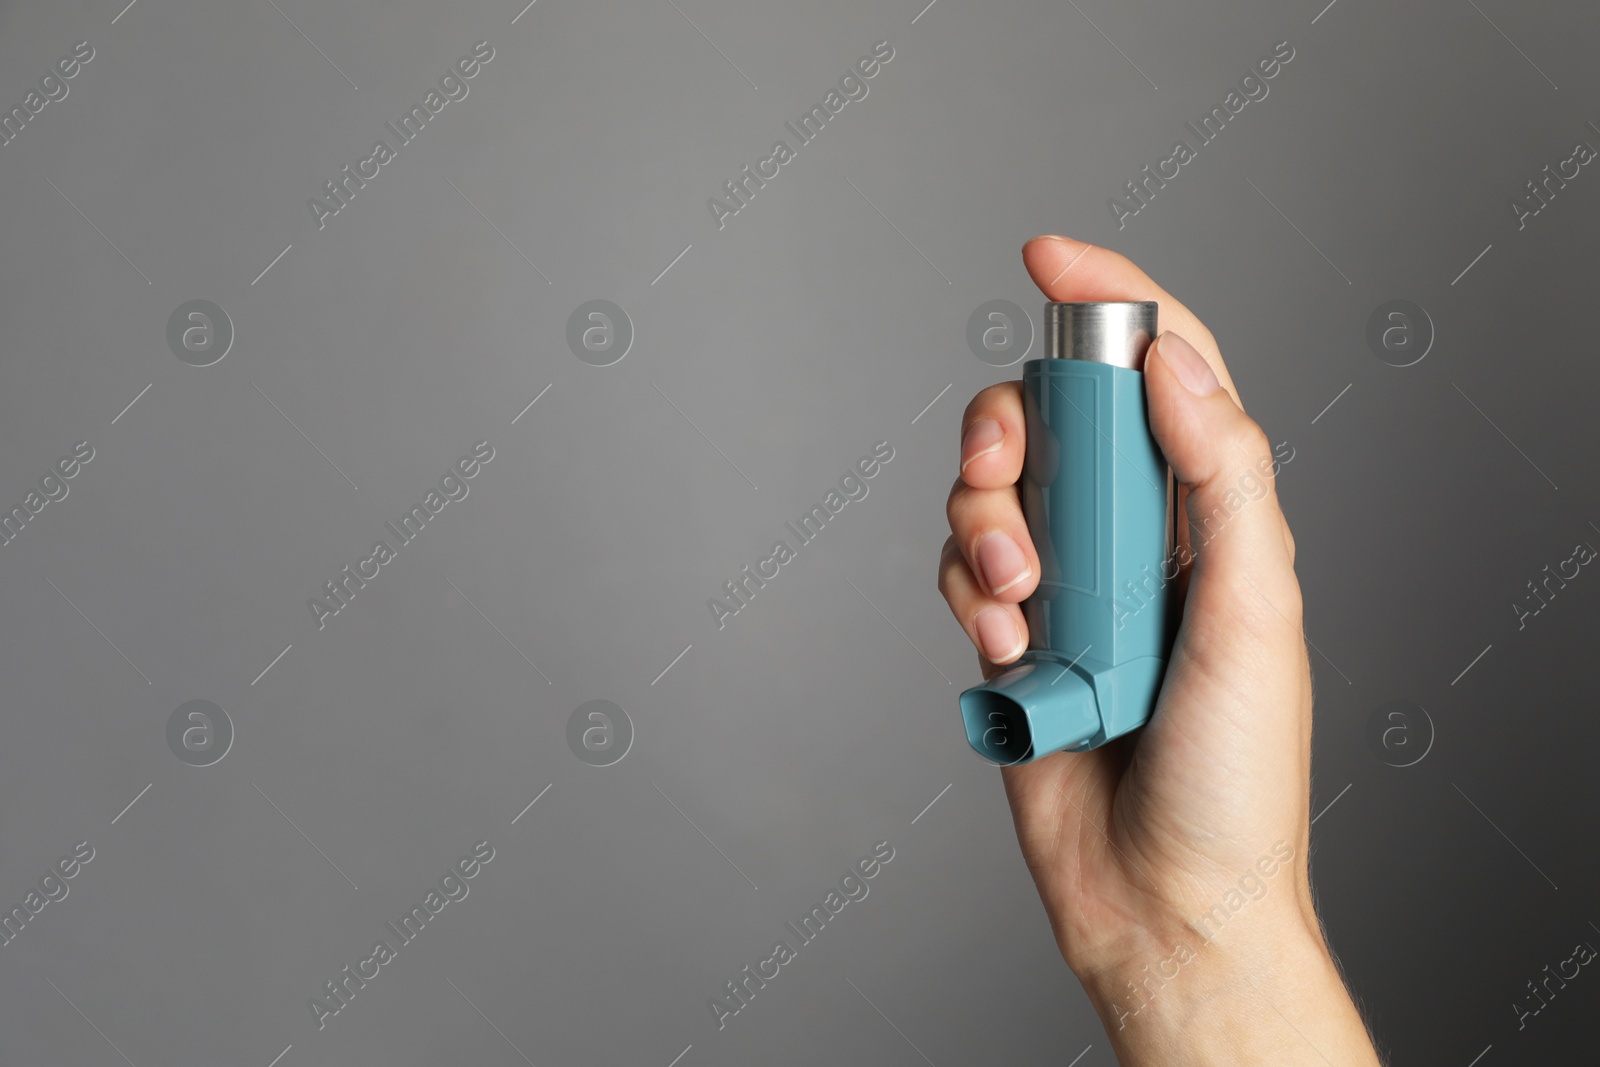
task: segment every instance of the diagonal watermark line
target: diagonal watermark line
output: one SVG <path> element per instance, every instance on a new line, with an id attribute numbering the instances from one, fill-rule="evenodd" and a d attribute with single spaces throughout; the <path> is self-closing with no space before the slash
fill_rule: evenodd
<path id="1" fill-rule="evenodd" d="M 290 1043 L 267 1067 L 276 1067 L 276 1064 L 294 1047 Z"/>
<path id="2" fill-rule="evenodd" d="M 538 1 L 536 0 L 532 0 L 510 21 L 513 25 Z"/>
<path id="3" fill-rule="evenodd" d="M 650 284 L 652 286 L 662 278 L 692 247 L 692 243 L 690 243 L 654 278 Z"/>
<path id="4" fill-rule="evenodd" d="M 846 575 L 845 579 L 851 586 L 906 642 L 920 656 L 930 663 L 948 685 L 950 681 L 939 669 L 936 664 L 923 653 L 899 628 Z"/>
<path id="5" fill-rule="evenodd" d="M 292 643 L 283 650 L 274 659 L 249 685 L 253 687 L 266 673 L 272 669 L 292 647 Z"/>
<path id="6" fill-rule="evenodd" d="M 1545 880 L 1551 884 L 1553 889 L 1560 889 L 1527 855 L 1520 847 L 1515 844 L 1486 813 L 1461 790 L 1459 786 L 1452 782 L 1452 786 L 1480 813 L 1485 819 Z"/>
<path id="7" fill-rule="evenodd" d="M 1332 1063 L 1327 1058 L 1287 1017 L 1274 1005 L 1270 1001 L 1266 1001 L 1273 1009 L 1296 1034 L 1301 1037 L 1302 1041 L 1322 1058 L 1331 1067 L 1333 1067 Z"/>
<path id="8" fill-rule="evenodd" d="M 250 284 L 252 286 L 262 278 L 292 247 L 292 243 L 289 243 L 274 259 Z"/>
<path id="9" fill-rule="evenodd" d="M 1466 1067 L 1474 1067 L 1493 1046 L 1490 1044 L 1481 1052 Z"/>
<path id="10" fill-rule="evenodd" d="M 846 980 L 859 995 L 894 1029 L 930 1066 L 934 1067 L 933 1063 L 888 1016 L 857 987 L 847 976 Z"/>
<path id="11" fill-rule="evenodd" d="M 447 576 L 447 581 L 482 618 L 491 625 L 507 644 L 515 650 L 548 684 L 552 684 L 550 679 L 542 672 L 534 662 L 513 643 L 509 639 L 492 620 L 475 605 Z"/>
<path id="12" fill-rule="evenodd" d="M 1452 385 L 1505 440 L 1548 482 L 1552 485 L 1552 489 L 1560 489 L 1528 456 L 1521 448 L 1504 433 L 1474 401 L 1463 392 L 1457 384 L 1452 381 Z"/>
<path id="13" fill-rule="evenodd" d="M 1349 784 L 1331 801 L 1314 817 L 1309 821 L 1312 825 L 1335 804 L 1353 787 L 1353 782 Z"/>
<path id="14" fill-rule="evenodd" d="M 153 382 L 147 385 L 118 415 L 110 421 L 114 425 L 136 402 L 153 386 Z"/>
<path id="15" fill-rule="evenodd" d="M 541 792 L 516 816 L 511 820 L 512 826 L 535 805 L 540 798 L 552 787 L 553 783 L 549 783 Z"/>
<path id="16" fill-rule="evenodd" d="M 684 1049 L 667 1067 L 674 1067 L 693 1046 L 691 1044 Z"/>
<path id="17" fill-rule="evenodd" d="M 1074 0 L 1068 0 L 1077 12 L 1088 21 L 1092 28 L 1114 48 L 1155 90 L 1159 92 L 1159 87 L 1128 57 L 1126 53 L 1087 16 Z"/>
<path id="18" fill-rule="evenodd" d="M 923 8 L 921 12 L 911 20 L 913 26 L 938 0 L 930 0 L 930 2 Z"/>
<path id="19" fill-rule="evenodd" d="M 41 573 L 41 575 L 69 604 L 91 627 L 95 629 L 98 634 L 127 662 L 140 674 L 140 676 L 146 680 L 148 684 L 153 684 L 147 676 L 144 676 L 142 671 L 119 649 L 110 640 L 79 608 L 57 587 L 53 581 Z"/>
<path id="20" fill-rule="evenodd" d="M 351 84 L 353 90 L 358 88 L 330 58 L 313 42 L 310 39 L 278 6 L 273 0 L 267 0 L 301 37 L 316 50 L 320 56 L 334 68 L 347 83 Z"/>
<path id="21" fill-rule="evenodd" d="M 1094 1047 L 1091 1043 L 1076 1057 L 1066 1067 L 1076 1067 L 1076 1064 Z"/>
<path id="22" fill-rule="evenodd" d="M 1353 685 L 1351 680 L 1306 634 L 1304 628 L 1293 623 L 1271 602 L 1247 574 L 1244 578 L 1273 611 L 1291 625 L 1295 627 L 1307 644 L 1314 649 L 1341 675 L 1348 684 Z"/>
<path id="23" fill-rule="evenodd" d="M 653 679 L 650 685 L 653 686 L 692 648 L 692 644 L 689 644 Z"/>
<path id="24" fill-rule="evenodd" d="M 1311 422 L 1312 425 L 1330 410 L 1333 405 L 1353 386 L 1353 381 L 1345 387 Z"/>
<path id="25" fill-rule="evenodd" d="M 683 12 L 673 0 L 667 0 L 674 8 L 724 59 L 757 91 L 759 88 L 708 36 Z"/>
<path id="26" fill-rule="evenodd" d="M 759 887 L 745 875 L 743 871 L 732 861 L 730 857 L 717 846 L 685 813 L 660 790 L 653 781 L 650 784 L 683 817 L 713 848 L 717 850 L 730 865 L 755 889 L 759 892 Z"/>
<path id="27" fill-rule="evenodd" d="M 1510 45 L 1551 85 L 1553 89 L 1559 90 L 1558 86 L 1527 55 L 1496 23 L 1472 0 L 1467 0 Z"/>
<path id="28" fill-rule="evenodd" d="M 535 1067 L 532 1062 L 487 1016 L 447 976 L 446 980 L 452 987 L 496 1032 L 531 1067 Z"/>
<path id="29" fill-rule="evenodd" d="M 947 276 L 899 229 L 851 180 L 846 176 L 847 182 L 897 233 L 949 284 L 953 284 Z"/>
<path id="30" fill-rule="evenodd" d="M 92 1028 L 107 1042 L 130 1067 L 135 1067 L 132 1062 L 100 1029 L 80 1008 L 47 977 L 46 981 L 55 989 Z"/>
<path id="31" fill-rule="evenodd" d="M 940 792 L 911 822 L 913 825 L 947 792 L 953 786 L 953 782 L 944 787 Z"/>
<path id="32" fill-rule="evenodd" d="M 1087 652 L 1093 648 L 1092 642 L 1072 660 L 1067 666 L 1065 670 L 1049 683 L 1052 686 L 1071 673 L 1072 669 Z"/>
<path id="33" fill-rule="evenodd" d="M 1326 7 L 1316 16 L 1310 21 L 1313 25 L 1337 3 L 1337 0 L 1330 0 Z"/>
<path id="34" fill-rule="evenodd" d="M 153 284 L 149 278 L 111 241 L 88 216 L 81 211 L 47 176 L 45 179 L 62 197 L 104 240 L 134 269 L 146 280 L 148 284 Z"/>
<path id="35" fill-rule="evenodd" d="M 1059 281 L 1061 277 L 1071 269 L 1095 246 L 1086 242 L 1083 247 L 1079 252 L 1051 281 L 1047 288 L 1053 288 L 1055 283 Z"/>
<path id="36" fill-rule="evenodd" d="M 713 442 L 683 410 L 652 382 L 652 386 L 691 426 L 704 439 L 751 485 L 754 490 L 760 488 L 753 483 L 722 449 Z"/>
<path id="37" fill-rule="evenodd" d="M 549 384 L 524 407 L 511 421 L 513 425 L 553 386 L 553 382 Z"/>
<path id="38" fill-rule="evenodd" d="M 1246 178 L 1247 183 L 1287 222 L 1316 252 L 1346 280 L 1348 284 L 1354 285 L 1349 278 L 1313 241 L 1272 201 L 1250 179 Z"/>
<path id="39" fill-rule="evenodd" d="M 1492 648 L 1492 642 L 1474 658 L 1450 684 L 1453 686 Z"/>
<path id="40" fill-rule="evenodd" d="M 153 782 L 142 789 L 136 797 L 110 821 L 114 826 L 118 820 L 132 808 L 132 807 L 153 786 Z"/>
<path id="41" fill-rule="evenodd" d="M 111 24 L 115 25 L 120 18 L 137 3 L 137 0 L 130 0 L 126 7 L 112 20 Z"/>
<path id="42" fill-rule="evenodd" d="M 269 802 L 280 815 L 322 856 L 348 883 L 352 885 L 352 889 L 358 889 L 354 882 L 332 861 L 322 849 L 293 822 L 281 808 L 257 786 L 252 782 L 252 787 Z"/>
<path id="43" fill-rule="evenodd" d="M 915 417 L 910 421 L 913 425 L 940 399 L 953 387 L 953 381 L 945 387 L 923 410 Z"/>
<path id="44" fill-rule="evenodd" d="M 344 473 L 295 423 L 262 391 L 251 380 L 250 385 L 297 431 L 335 471 L 359 492 L 359 487 L 351 480 Z"/>
<path id="45" fill-rule="evenodd" d="M 547 275 L 523 253 L 497 225 L 491 220 L 457 187 L 453 181 L 446 176 L 446 180 L 451 186 L 485 222 L 489 224 L 524 261 L 544 278 L 548 284 L 553 284 Z"/>
<path id="46" fill-rule="evenodd" d="M 1451 287 L 1460 281 L 1462 277 L 1476 265 L 1493 246 L 1491 242 L 1460 274 L 1451 282 Z"/>

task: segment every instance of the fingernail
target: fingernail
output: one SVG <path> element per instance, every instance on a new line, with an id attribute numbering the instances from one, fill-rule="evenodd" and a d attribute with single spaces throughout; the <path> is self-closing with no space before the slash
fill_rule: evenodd
<path id="1" fill-rule="evenodd" d="M 1025 248 L 1035 242 L 1046 241 L 1070 245 L 1074 245 L 1079 243 L 1073 238 L 1057 234 L 1042 234 L 1034 237 L 1025 242 L 1023 247 Z"/>
<path id="2" fill-rule="evenodd" d="M 962 441 L 962 453 L 961 472 L 977 458 L 997 451 L 1002 447 L 1004 438 L 1003 429 L 997 421 L 991 418 L 983 418 L 974 422 L 967 430 Z"/>
<path id="3" fill-rule="evenodd" d="M 1022 652 L 1024 643 L 1009 612 L 997 606 L 989 606 L 982 609 L 975 617 L 975 627 L 983 653 L 991 662 L 1000 663 L 1010 660 Z"/>
<path id="4" fill-rule="evenodd" d="M 1022 550 L 1012 538 L 998 531 L 989 531 L 977 543 L 975 553 L 984 580 L 991 594 L 997 596 L 1032 574 L 1027 559 Z"/>
<path id="5" fill-rule="evenodd" d="M 1173 332 L 1165 332 L 1158 337 L 1157 346 L 1161 357 L 1165 359 L 1182 385 L 1194 395 L 1203 397 L 1213 394 L 1220 386 L 1220 382 L 1206 360 L 1183 338 Z"/>

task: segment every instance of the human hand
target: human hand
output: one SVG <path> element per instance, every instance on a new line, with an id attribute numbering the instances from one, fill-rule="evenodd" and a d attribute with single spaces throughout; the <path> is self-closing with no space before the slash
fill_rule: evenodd
<path id="1" fill-rule="evenodd" d="M 1311 897 L 1307 867 L 1312 684 L 1301 622 L 1301 592 L 1293 569 L 1295 546 L 1275 493 L 1273 449 L 1260 427 L 1244 413 L 1213 336 L 1198 319 L 1127 259 L 1111 251 L 1065 238 L 1042 236 L 1023 246 L 1026 268 L 1050 301 L 1157 301 L 1163 332 L 1147 354 L 1144 372 L 1150 426 L 1179 483 L 1178 584 L 1184 614 L 1153 715 L 1145 727 L 1092 751 L 1057 754 L 1001 770 L 1018 838 L 1064 957 L 1087 989 L 1124 1063 L 1377 1064 L 1372 1046 L 1327 950 Z M 986 679 L 1014 662 L 1027 646 L 1027 626 L 1019 606 L 1036 588 L 1041 570 L 1016 491 L 1026 449 L 1021 386 L 1014 380 L 981 391 L 962 417 L 961 471 L 946 506 L 952 531 L 941 557 L 939 589 L 977 647 Z"/>

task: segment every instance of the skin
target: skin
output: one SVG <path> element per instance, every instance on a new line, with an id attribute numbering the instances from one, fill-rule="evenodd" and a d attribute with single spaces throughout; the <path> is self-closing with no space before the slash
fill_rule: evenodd
<path id="1" fill-rule="evenodd" d="M 1179 577 L 1182 623 L 1152 719 L 1144 728 L 1091 752 L 1058 754 L 1001 770 L 1020 846 L 1064 958 L 1086 988 L 1124 1067 L 1151 1065 L 1377 1065 L 1380 1061 L 1331 955 L 1313 905 L 1308 872 L 1312 691 L 1293 541 L 1273 484 L 1272 448 L 1264 432 L 1244 412 L 1213 335 L 1194 315 L 1127 259 L 1109 250 L 1060 236 L 1029 240 L 1022 253 L 1029 273 L 1050 301 L 1158 301 L 1163 332 L 1147 354 L 1144 374 L 1152 430 L 1180 485 Z M 1015 489 L 1024 458 L 1025 433 L 1020 381 L 985 388 L 969 403 L 962 421 L 962 467 L 946 507 L 952 532 L 942 552 L 938 588 L 975 644 L 986 679 L 1017 659 L 1028 634 L 1019 605 L 1037 586 L 1040 568 Z M 1226 521 L 1199 527 L 1219 506 Z M 1218 904 L 1223 920 L 1201 921 Z"/>

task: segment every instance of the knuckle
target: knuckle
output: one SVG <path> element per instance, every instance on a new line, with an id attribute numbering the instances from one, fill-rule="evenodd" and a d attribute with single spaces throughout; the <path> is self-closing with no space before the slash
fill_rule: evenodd
<path id="1" fill-rule="evenodd" d="M 954 589 L 954 580 L 957 575 L 957 568 L 964 565 L 955 536 L 948 537 L 941 548 L 937 580 L 937 588 L 947 601 L 951 599 Z"/>
<path id="2" fill-rule="evenodd" d="M 983 406 L 990 387 L 986 387 L 973 395 L 966 405 L 961 422 L 963 428 L 973 421 Z"/>
<path id="3" fill-rule="evenodd" d="M 956 528 L 965 509 L 964 504 L 967 498 L 969 490 L 963 481 L 958 477 L 952 487 L 946 501 L 946 513 L 947 521 L 952 530 Z"/>
<path id="4" fill-rule="evenodd" d="M 1001 418 L 1021 403 L 1021 380 L 1012 379 L 993 384 L 982 389 L 974 395 L 967 405 L 961 422 L 962 432 L 973 422 L 982 417 Z"/>
<path id="5" fill-rule="evenodd" d="M 974 395 L 965 408 L 961 424 L 963 430 L 978 418 L 987 413 L 1003 395 L 1008 383 L 998 383 L 982 389 Z"/>
<path id="6" fill-rule="evenodd" d="M 1237 433 L 1236 442 L 1253 465 L 1271 461 L 1271 443 L 1269 437 L 1259 424 L 1247 417 Z"/>

